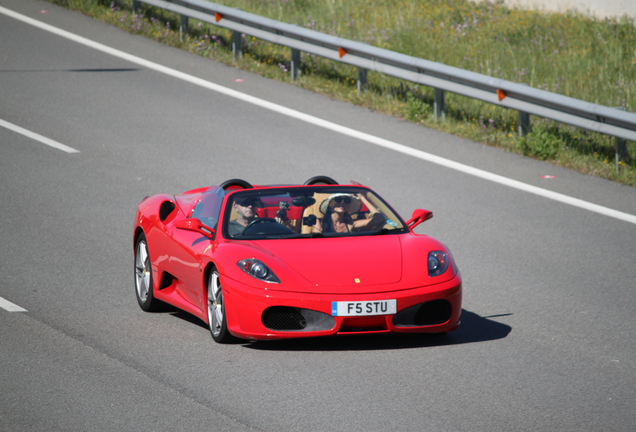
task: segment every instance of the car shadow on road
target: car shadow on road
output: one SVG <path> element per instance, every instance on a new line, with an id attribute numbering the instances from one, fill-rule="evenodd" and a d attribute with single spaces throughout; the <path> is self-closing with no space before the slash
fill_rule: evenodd
<path id="1" fill-rule="evenodd" d="M 456 331 L 445 334 L 379 334 L 339 336 L 299 339 L 290 339 L 270 341 L 258 341 L 244 344 L 246 348 L 261 350 L 299 351 L 336 351 L 359 350 L 381 350 L 419 348 L 450 345 L 456 345 L 489 341 L 505 338 L 513 330 L 510 326 L 488 319 L 513 315 L 509 313 L 501 314 L 495 316 L 483 317 L 462 308 L 461 324 Z"/>

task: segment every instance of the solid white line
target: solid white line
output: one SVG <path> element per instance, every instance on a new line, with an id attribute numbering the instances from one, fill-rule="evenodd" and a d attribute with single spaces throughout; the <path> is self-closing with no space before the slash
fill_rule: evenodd
<path id="1" fill-rule="evenodd" d="M 1 297 L 0 298 L 0 308 L 7 310 L 9 312 L 27 312 L 27 310 L 22 308 L 21 307 L 10 302 Z"/>
<path id="2" fill-rule="evenodd" d="M 598 205 L 582 200 L 534 186 L 459 163 L 418 150 L 343 126 L 236 91 L 158 64 L 115 49 L 22 15 L 1 7 L 0 12 L 11 17 L 81 44 L 139 65 L 205 88 L 314 125 L 365 141 L 369 143 L 471 175 L 563 203 L 567 204 L 631 223 L 636 224 L 636 216 Z"/>
<path id="3" fill-rule="evenodd" d="M 79 151 L 75 149 L 43 136 L 8 122 L 4 120 L 0 119 L 0 126 L 4 127 L 15 132 L 23 135 L 40 142 L 44 144 L 63 151 L 69 153 L 79 153 Z"/>

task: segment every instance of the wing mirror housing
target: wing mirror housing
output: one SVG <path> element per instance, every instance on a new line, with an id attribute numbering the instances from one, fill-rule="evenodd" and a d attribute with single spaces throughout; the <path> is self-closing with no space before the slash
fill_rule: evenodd
<path id="1" fill-rule="evenodd" d="M 428 210 L 421 209 L 417 209 L 413 211 L 412 218 L 407 221 L 406 223 L 409 229 L 409 230 L 413 231 L 414 228 L 421 223 L 432 218 L 433 216 L 433 212 Z"/>
<path id="2" fill-rule="evenodd" d="M 211 239 L 216 231 L 202 224 L 200 220 L 195 218 L 185 218 L 187 219 L 180 220 L 175 223 L 175 227 L 181 229 L 193 231 Z"/>

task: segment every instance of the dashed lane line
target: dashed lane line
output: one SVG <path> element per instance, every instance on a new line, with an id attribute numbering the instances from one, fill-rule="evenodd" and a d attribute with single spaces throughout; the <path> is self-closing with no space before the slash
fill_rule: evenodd
<path id="1" fill-rule="evenodd" d="M 4 120 L 0 119 L 0 126 L 22 135 L 26 136 L 32 139 L 40 142 L 51 147 L 61 150 L 67 153 L 79 153 L 79 151 L 73 148 L 33 132 L 11 123 Z"/>
<path id="2" fill-rule="evenodd" d="M 27 312 L 27 310 L 15 304 L 10 302 L 4 298 L 0 297 L 0 308 L 4 309 L 9 312 Z"/>

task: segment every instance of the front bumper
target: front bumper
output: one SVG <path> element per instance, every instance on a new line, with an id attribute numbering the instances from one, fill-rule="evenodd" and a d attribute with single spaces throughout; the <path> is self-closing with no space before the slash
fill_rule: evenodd
<path id="1" fill-rule="evenodd" d="M 461 276 L 458 272 L 455 277 L 449 281 L 429 286 L 370 294 L 311 294 L 266 290 L 252 287 L 226 277 L 222 281 L 227 322 L 230 333 L 239 338 L 257 340 L 325 336 L 337 334 L 395 333 L 437 333 L 453 331 L 459 324 L 461 310 L 462 288 Z M 393 315 L 383 315 L 352 317 L 331 316 L 332 301 L 372 301 L 397 299 L 397 313 Z"/>

